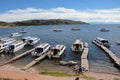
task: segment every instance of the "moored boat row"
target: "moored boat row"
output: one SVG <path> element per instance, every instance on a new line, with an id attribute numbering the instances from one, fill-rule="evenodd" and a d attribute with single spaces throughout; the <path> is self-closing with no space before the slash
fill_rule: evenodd
<path id="1" fill-rule="evenodd" d="M 32 37 L 30 36 L 26 38 L 22 38 L 21 40 L 15 40 L 17 39 L 6 37 L 8 38 L 1 38 L 0 41 L 0 53 L 12 53 L 10 52 L 14 53 L 18 51 L 24 47 L 26 45 L 34 45 L 40 41 L 40 38 L 36 37 Z"/>

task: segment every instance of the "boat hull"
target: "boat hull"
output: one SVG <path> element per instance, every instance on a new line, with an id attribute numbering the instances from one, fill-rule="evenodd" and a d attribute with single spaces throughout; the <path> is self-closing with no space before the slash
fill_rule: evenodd
<path id="1" fill-rule="evenodd" d="M 14 49 L 14 53 L 18 51 L 23 48 L 26 44 L 27 43 L 23 43 L 23 44 L 19 46 Z"/>

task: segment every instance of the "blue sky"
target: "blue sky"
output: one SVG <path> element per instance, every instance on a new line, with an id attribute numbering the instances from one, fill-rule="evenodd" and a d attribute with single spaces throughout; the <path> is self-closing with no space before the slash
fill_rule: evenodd
<path id="1" fill-rule="evenodd" d="M 1 0 L 0 3 L 0 21 L 18 21 L 32 19 L 50 19 L 59 18 L 68 19 L 81 20 L 87 22 L 104 22 L 108 23 L 112 22 L 115 23 L 119 23 L 120 21 L 120 0 Z M 72 15 L 70 16 L 64 17 L 67 15 Z M 28 13 L 28 19 L 26 16 Z M 46 16 L 42 14 L 44 14 L 45 12 Z M 117 15 L 118 17 L 114 16 Z M 17 13 L 18 11 L 19 13 L 19 14 Z M 85 18 L 83 17 L 84 15 L 85 17 Z M 14 18 L 16 19 L 11 19 Z M 20 15 L 21 13 L 21 17 Z M 52 17 L 49 17 L 50 16 Z"/>

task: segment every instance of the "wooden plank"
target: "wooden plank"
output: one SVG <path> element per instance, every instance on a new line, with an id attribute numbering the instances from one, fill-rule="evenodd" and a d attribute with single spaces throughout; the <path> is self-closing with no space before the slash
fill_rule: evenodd
<path id="1" fill-rule="evenodd" d="M 88 43 L 85 43 L 84 51 L 83 52 L 81 56 L 81 62 L 82 72 L 86 71 L 90 71 L 89 70 L 88 58 L 87 60 L 89 50 Z"/>
<path id="2" fill-rule="evenodd" d="M 84 50 L 81 56 L 81 58 L 87 58 L 88 54 L 89 48 L 84 48 Z"/>
<path id="3" fill-rule="evenodd" d="M 46 53 L 35 59 L 24 67 L 23 66 L 22 70 L 26 70 L 31 67 L 37 63 L 41 60 L 45 58 L 48 54 L 50 52 Z"/>
<path id="4" fill-rule="evenodd" d="M 116 64 L 119 66 L 120 66 L 120 60 L 114 53 L 104 46 L 99 44 L 94 40 L 93 41 L 94 45 L 95 44 L 105 51 L 114 62 Z"/>
<path id="5" fill-rule="evenodd" d="M 34 49 L 31 49 L 21 54 L 16 56 L 9 60 L 3 63 L 0 63 L 0 66 L 2 66 L 12 62 L 18 59 L 19 59 L 24 56 L 28 54 L 30 54 L 30 52 L 31 52 L 36 48 L 32 48 Z"/>
<path id="6" fill-rule="evenodd" d="M 89 71 L 89 67 L 88 60 L 86 59 L 82 59 L 81 62 L 82 65 L 81 65 L 83 73 L 85 71 Z"/>

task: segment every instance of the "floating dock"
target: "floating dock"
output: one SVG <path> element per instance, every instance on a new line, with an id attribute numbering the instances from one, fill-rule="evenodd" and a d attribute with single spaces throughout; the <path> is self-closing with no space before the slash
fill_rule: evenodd
<path id="1" fill-rule="evenodd" d="M 31 52 L 36 48 L 32 48 L 34 49 L 31 49 L 19 55 L 18 55 L 7 61 L 6 62 L 0 63 L 0 66 L 7 65 L 5 64 L 11 63 L 16 60 L 19 59 L 24 56 L 28 54 L 30 54 L 30 52 Z"/>
<path id="2" fill-rule="evenodd" d="M 83 52 L 81 56 L 81 62 L 82 72 L 89 71 L 89 65 L 88 61 L 87 57 L 88 59 L 88 54 L 89 50 L 88 43 L 85 43 L 84 51 Z"/>
<path id="3" fill-rule="evenodd" d="M 49 52 L 47 53 L 46 53 L 37 58 L 31 62 L 21 69 L 22 70 L 26 70 L 33 66 L 34 65 L 39 62 L 47 56 Z"/>
<path id="4" fill-rule="evenodd" d="M 99 44 L 94 40 L 93 41 L 94 45 L 95 44 L 105 51 L 108 55 L 114 62 L 116 65 L 120 67 L 120 60 L 114 53 L 104 46 Z"/>

